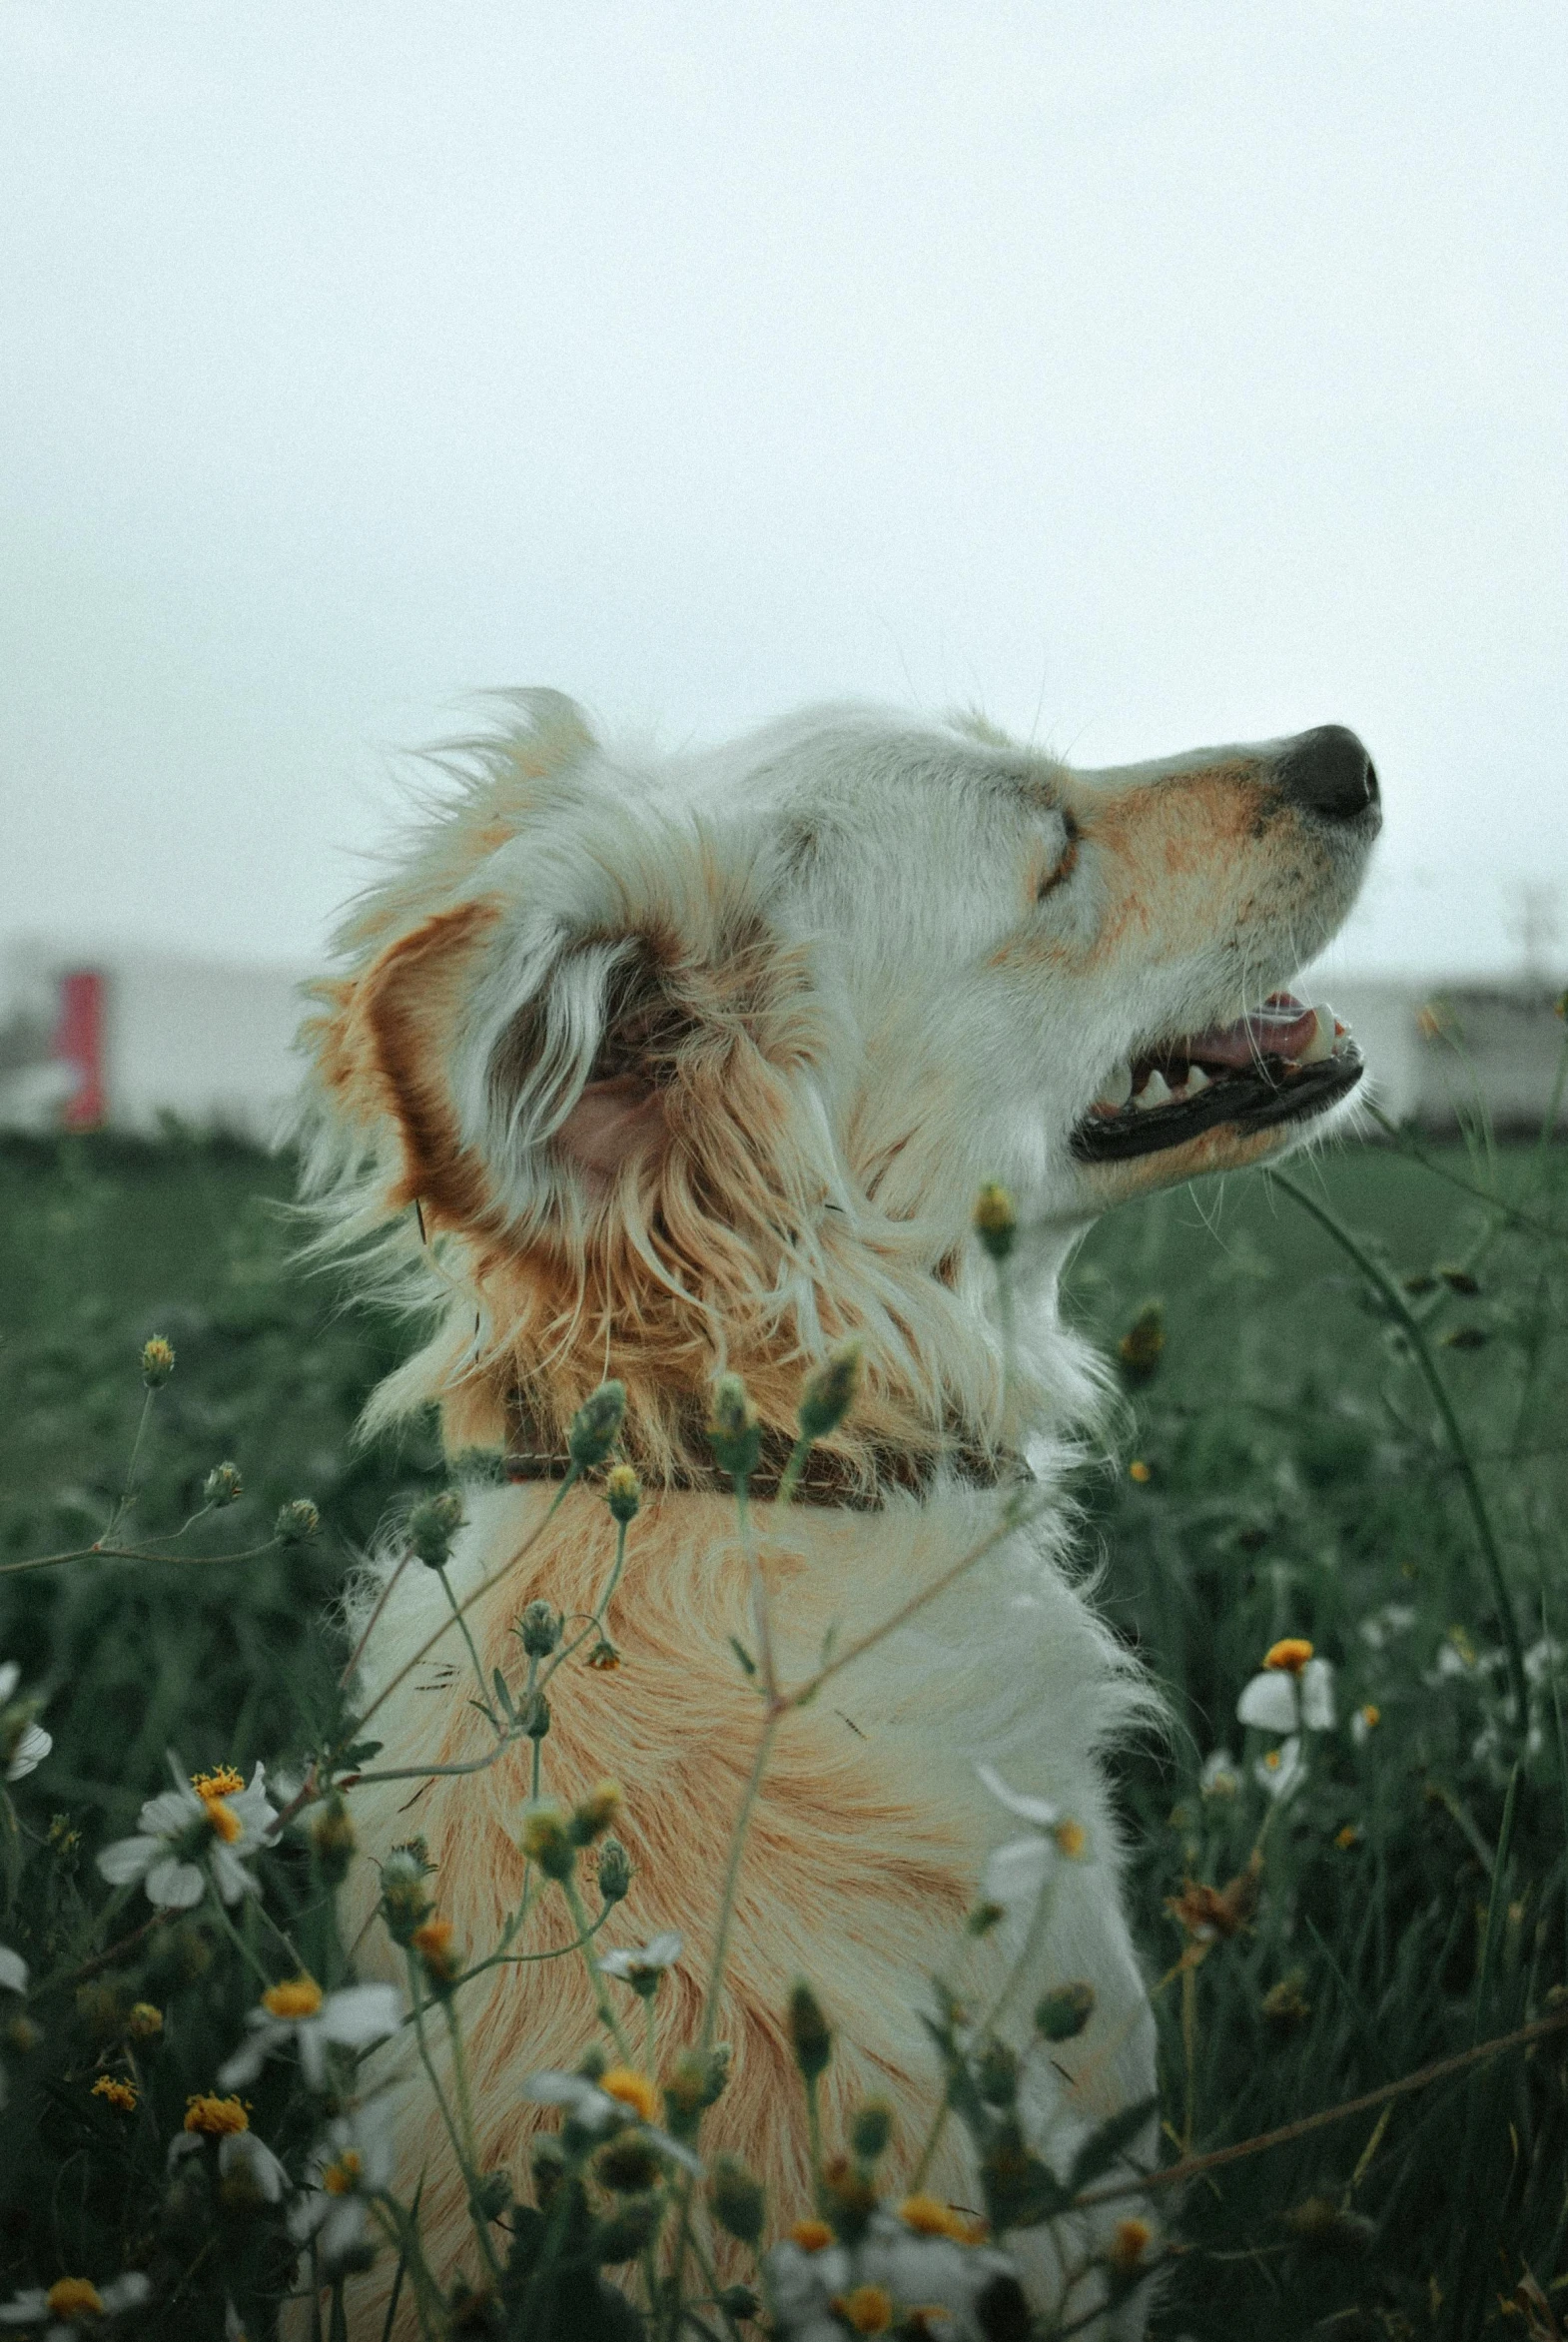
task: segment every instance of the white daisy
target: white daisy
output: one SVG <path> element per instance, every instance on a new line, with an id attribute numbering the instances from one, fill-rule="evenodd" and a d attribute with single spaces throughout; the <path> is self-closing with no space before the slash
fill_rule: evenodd
<path id="1" fill-rule="evenodd" d="M 240 2176 L 256 2194 L 268 2202 L 279 2202 L 289 2183 L 287 2170 L 274 2152 L 247 2127 L 223 2132 L 217 2139 L 217 2164 L 220 2177 Z M 185 2130 L 175 2136 L 168 2151 L 168 2165 L 172 2171 L 180 2160 L 203 2147 L 205 2132 Z"/>
<path id="2" fill-rule="evenodd" d="M 271 1986 L 263 1995 L 262 2004 L 246 2016 L 252 2035 L 221 2069 L 218 2078 L 222 2089 L 232 2089 L 253 2082 L 268 2056 L 295 2045 L 307 2087 L 320 2093 L 327 2085 L 327 2050 L 334 2043 L 358 2049 L 391 2036 L 400 2027 L 403 2000 L 396 1987 L 387 1982 L 352 1985 L 328 1994 L 307 1974 Z"/>
<path id="3" fill-rule="evenodd" d="M 646 2109 L 653 2101 L 652 2089 L 644 2077 L 625 2074 L 626 2095 L 614 2094 L 617 2068 L 606 2075 L 613 2088 L 603 2089 L 584 2075 L 546 2068 L 527 2075 L 522 2084 L 522 2094 L 540 2103 L 563 2106 L 569 2120 L 593 2138 L 633 2125 L 661 2156 L 700 2176 L 703 2167 L 699 2157 L 646 2118 Z"/>
<path id="4" fill-rule="evenodd" d="M 143 2304 L 152 2292 L 149 2279 L 140 2272 L 128 2272 L 99 2286 L 84 2278 L 64 2277 L 48 2288 L 28 2288 L 0 2307 L 0 2325 L 42 2327 L 42 2342 L 76 2342 L 79 2336 L 101 2333 L 104 2321 Z"/>
<path id="5" fill-rule="evenodd" d="M 6 1947 L 0 1945 L 0 1988 L 22 1993 L 27 1990 L 29 1973 L 26 1963 L 18 1953 Z"/>
<path id="6" fill-rule="evenodd" d="M 649 1998 L 656 1991 L 663 1975 L 677 1962 L 683 1948 L 683 1938 L 673 1930 L 655 1936 L 641 1949 L 612 1951 L 599 1954 L 600 1971 L 626 1981 L 639 1996 Z"/>
<path id="7" fill-rule="evenodd" d="M 1306 1763 L 1298 1736 L 1291 1736 L 1275 1749 L 1269 1751 L 1254 1763 L 1252 1769 L 1254 1778 L 1275 1801 L 1289 1798 L 1300 1785 L 1306 1773 Z"/>
<path id="8" fill-rule="evenodd" d="M 1217 1747 L 1205 1760 L 1199 1775 L 1199 1786 L 1201 1794 L 1208 1797 L 1234 1797 L 1240 1788 L 1240 1773 L 1236 1760 L 1226 1747 Z"/>
<path id="9" fill-rule="evenodd" d="M 384 2100 L 368 2100 L 347 2116 L 334 2120 L 312 2160 L 303 2193 L 289 2212 L 290 2233 L 298 2244 L 315 2239 L 319 2261 L 329 2273 L 359 2256 L 378 2239 L 370 2208 L 372 2200 L 390 2186 L 393 2162 L 392 2145 Z"/>
<path id="10" fill-rule="evenodd" d="M 923 2311 L 926 2330 L 948 2342 L 981 2342 L 1006 2304 L 1022 2331 L 1028 2310 L 1009 2256 L 994 2247 L 962 2243 L 951 2234 L 921 2232 L 884 2207 L 873 2213 L 864 2236 L 852 2247 L 833 2242 L 816 2249 L 792 2237 L 772 2247 L 764 2262 L 781 2342 L 843 2342 L 846 2308 L 878 2319 L 860 2330 L 873 2331 Z M 911 2199 L 909 2211 L 926 2199 Z"/>
<path id="11" fill-rule="evenodd" d="M 975 1769 L 984 1786 L 1007 1810 L 1033 1825 L 1033 1836 L 1011 1842 L 991 1852 L 981 1882 L 984 1899 L 1009 1911 L 1034 1907 L 1062 1855 L 1074 1860 L 1084 1852 L 1085 1835 L 1080 1825 L 1049 1800 L 1013 1790 L 993 1767 L 982 1764 Z"/>
<path id="12" fill-rule="evenodd" d="M 244 1865 L 260 1851 L 275 1814 L 265 1792 L 265 1769 L 259 1762 L 248 1786 L 230 1767 L 187 1781 L 171 1753 L 176 1787 L 147 1801 L 140 1810 L 137 1836 L 113 1842 L 97 1856 L 98 1870 L 113 1886 L 142 1882 L 150 1902 L 161 1909 L 193 1909 L 203 1898 L 209 1878 L 225 1904 L 235 1904 L 246 1894 L 261 1891 Z"/>
<path id="13" fill-rule="evenodd" d="M 19 1664 L 13 1661 L 0 1663 L 0 1778 L 11 1784 L 31 1773 L 53 1748 L 52 1736 L 33 1721 L 30 1708 L 22 1703 L 11 1705 L 20 1679 Z"/>
<path id="14" fill-rule="evenodd" d="M 1314 1656 L 1311 1643 L 1301 1638 L 1287 1638 L 1275 1643 L 1265 1656 L 1262 1668 L 1245 1686 L 1237 1702 L 1236 1715 L 1241 1724 L 1284 1735 L 1332 1729 L 1335 1719 L 1332 1665 Z"/>

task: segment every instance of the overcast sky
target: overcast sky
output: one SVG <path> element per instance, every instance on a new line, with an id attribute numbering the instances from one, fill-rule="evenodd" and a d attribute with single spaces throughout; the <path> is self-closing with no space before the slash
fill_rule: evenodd
<path id="1" fill-rule="evenodd" d="M 247 958 L 310 961 L 395 802 L 392 750 L 468 724 L 477 688 L 545 681 L 674 742 L 713 738 L 821 695 L 867 695 L 934 711 L 960 701 L 1086 765 L 1343 720 L 1363 732 L 1385 781 L 1386 842 L 1338 964 L 1439 973 L 1514 962 L 1521 888 L 1567 888 L 1566 8 L 1545 2 L 829 0 L 813 5 L 238 0 L 0 0 L 0 933 L 144 937 Z"/>

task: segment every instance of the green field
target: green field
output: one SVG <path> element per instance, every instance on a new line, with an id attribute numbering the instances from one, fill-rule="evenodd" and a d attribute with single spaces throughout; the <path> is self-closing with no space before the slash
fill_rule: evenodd
<path id="1" fill-rule="evenodd" d="M 1291 1173 L 1360 1243 L 1361 1262 L 1293 1196 L 1253 1175 L 1127 1209 L 1094 1232 L 1070 1275 L 1069 1309 L 1110 1354 L 1152 1299 L 1163 1304 L 1164 1345 L 1144 1379 L 1129 1371 L 1109 1454 L 1081 1473 L 1085 1559 L 1105 1561 L 1104 1601 L 1169 1695 L 1174 1731 L 1124 1758 L 1138 1937 L 1152 1980 L 1169 1974 L 1190 1939 L 1167 1900 L 1238 1877 L 1267 1819 L 1256 1911 L 1161 1989 L 1166 2120 L 1174 2144 L 1215 2150 L 1328 2108 L 1554 2013 L 1568 1984 L 1560 1648 L 1568 1652 L 1568 1432 L 1563 1411 L 1568 1167 L 1563 1152 L 1454 1150 L 1426 1169 L 1389 1148 L 1332 1154 Z M 175 1138 L 155 1148 L 86 1140 L 0 1151 L 0 1560 L 91 1544 L 119 1497 L 143 1406 L 139 1346 L 163 1333 L 179 1354 L 137 1454 L 137 1534 L 174 1530 L 220 1459 L 239 1465 L 246 1494 L 190 1539 L 204 1554 L 265 1543 L 281 1502 L 311 1496 L 326 1524 L 314 1543 L 220 1568 L 90 1559 L 0 1579 L 0 1653 L 45 1695 L 53 1756 L 17 1793 L 24 1835 L 6 1855 L 34 1941 L 75 1925 L 73 1870 L 163 1782 L 167 1747 L 192 1767 L 305 1753 L 331 1719 L 338 1647 L 321 1622 L 352 1554 L 441 1471 L 427 1432 L 394 1447 L 354 1445 L 357 1409 L 408 1330 L 346 1307 L 337 1286 L 292 1267 L 288 1165 Z M 1556 2335 L 1568 2315 L 1567 2032 L 1555 2032 L 1189 2182 L 1175 2215 L 1153 2330 L 1164 2337 Z M 97 2020 L 78 1992 L 42 2047 L 50 2171 L 12 2128 L 0 2156 L 0 2299 L 83 2251 L 82 2226 L 120 2218 L 127 2252 L 142 2247 L 129 2177 L 117 2212 L 83 2173 L 110 2134 L 83 2094 Z M 1304 1635 L 1336 1666 L 1337 1725 L 1312 1737 L 1305 1785 L 1275 1806 L 1251 1775 L 1264 1739 L 1235 1724 L 1235 1699 L 1271 1642 Z M 205 2083 L 209 2043 L 236 2014 L 215 2004 L 162 2048 L 168 2106 Z M 1499 1557 L 1528 1678 L 1529 1728 L 1517 1720 L 1486 1542 Z M 1234 1794 L 1203 1794 L 1199 1769 L 1221 1743 L 1238 1761 Z M 221 2333 L 198 2282 L 181 2334 Z M 1439 1413 L 1415 1345 L 1433 1360 L 1463 1445 Z"/>

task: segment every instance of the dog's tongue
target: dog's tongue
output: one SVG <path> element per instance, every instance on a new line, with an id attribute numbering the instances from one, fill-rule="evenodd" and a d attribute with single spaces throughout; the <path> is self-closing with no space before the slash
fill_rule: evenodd
<path id="1" fill-rule="evenodd" d="M 1310 1045 L 1316 1031 L 1316 1012 L 1288 993 L 1271 994 L 1263 1007 L 1225 1026 L 1219 1026 L 1182 1038 L 1181 1051 L 1188 1060 L 1207 1067 L 1243 1068 L 1266 1056 L 1288 1060 L 1299 1057 Z"/>

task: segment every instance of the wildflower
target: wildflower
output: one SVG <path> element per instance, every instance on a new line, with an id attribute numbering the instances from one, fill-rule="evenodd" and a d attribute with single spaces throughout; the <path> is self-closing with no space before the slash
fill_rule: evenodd
<path id="1" fill-rule="evenodd" d="M 171 1378 L 175 1365 L 175 1350 L 163 1336 L 153 1336 L 146 1341 L 141 1352 L 141 1365 L 144 1382 L 149 1389 L 158 1389 Z"/>
<path id="2" fill-rule="evenodd" d="M 923 2332 L 951 2337 L 951 2342 L 980 2342 L 985 2334 L 1028 2332 L 1028 2311 L 1016 2273 L 1005 2253 L 955 2232 L 957 2223 L 932 2229 L 880 2207 L 872 2211 L 859 2238 L 853 2244 L 835 2240 L 823 2221 L 801 2221 L 767 2254 L 765 2263 L 780 2342 L 842 2342 L 843 2333 Z"/>
<path id="3" fill-rule="evenodd" d="M 1035 1835 L 999 1847 L 988 1858 L 983 1879 L 984 1898 L 1010 1910 L 1034 1904 L 1053 1872 L 1057 1858 L 1081 1859 L 1088 1843 L 1083 1827 L 1048 1800 L 1013 1791 L 992 1766 L 982 1765 L 976 1769 L 984 1786 L 1011 1812 L 1034 1825 Z"/>
<path id="4" fill-rule="evenodd" d="M 1143 2265 L 1155 2235 L 1150 2223 L 1139 2217 L 1133 2216 L 1118 2221 L 1107 2255 L 1110 2266 L 1120 2274 L 1130 2274 Z"/>
<path id="5" fill-rule="evenodd" d="M 1129 1466 L 1129 1476 L 1138 1485 L 1148 1485 L 1152 1478 L 1152 1468 L 1148 1462 L 1142 1459 L 1134 1459 Z"/>
<path id="6" fill-rule="evenodd" d="M 1092 1984 L 1080 1979 L 1058 1987 L 1043 1996 L 1036 2006 L 1035 2025 L 1047 2041 L 1060 2042 L 1077 2037 L 1088 2025 L 1096 2004 L 1096 1993 Z"/>
<path id="7" fill-rule="evenodd" d="M 298 2244 L 315 2238 L 319 2264 L 329 2277 L 365 2264 L 373 2229 L 370 2201 L 391 2183 L 393 2147 L 383 2100 L 372 2099 L 333 2121 L 307 2169 L 306 2189 L 290 2209 L 290 2233 Z"/>
<path id="8" fill-rule="evenodd" d="M 1252 1767 L 1254 1778 L 1273 1800 L 1280 1801 L 1292 1795 L 1304 1779 L 1306 1767 L 1299 1739 L 1293 1735 L 1278 1747 L 1266 1752 Z"/>
<path id="9" fill-rule="evenodd" d="M 1374 1703 L 1366 1703 L 1356 1710 L 1350 1719 L 1350 1730 L 1352 1741 L 1358 1746 L 1364 1745 L 1371 1732 L 1377 1728 L 1381 1721 L 1381 1711 Z"/>
<path id="10" fill-rule="evenodd" d="M 765 2200 L 763 2186 L 742 2163 L 731 2155 L 719 2155 L 709 2185 L 709 2196 L 715 2216 L 723 2227 L 740 2242 L 754 2249 L 760 2237 L 764 2218 Z"/>
<path id="11" fill-rule="evenodd" d="M 43 2342 L 76 2342 L 76 2337 L 101 2330 L 102 2322 L 143 2304 L 151 2293 L 151 2283 L 144 2273 L 132 2270 L 100 2286 L 82 2277 L 64 2277 L 48 2288 L 28 2288 L 0 2307 L 0 2325 L 42 2327 Z"/>
<path id="12" fill-rule="evenodd" d="M 1359 1630 L 1362 1638 L 1371 1648 L 1381 1650 L 1394 1635 L 1406 1632 L 1415 1624 L 1416 1612 L 1412 1605 L 1397 1603 L 1389 1603 L 1363 1621 Z"/>
<path id="13" fill-rule="evenodd" d="M 898 2216 L 914 2233 L 924 2236 L 944 2236 L 963 2244 L 976 2244 L 984 2241 L 988 2231 L 986 2221 L 924 2194 L 914 2194 L 904 2199 L 897 2207 Z"/>
<path id="14" fill-rule="evenodd" d="M 409 1942 L 413 1931 L 432 1907 L 424 1883 L 429 1874 L 422 1840 L 417 1840 L 406 1846 L 394 1848 L 382 1868 L 382 1916 L 394 1942 L 403 1946 Z"/>
<path id="15" fill-rule="evenodd" d="M 645 2076 L 627 2067 L 609 2068 L 597 2082 L 584 2075 L 549 2069 L 537 2071 L 523 2079 L 523 2095 L 540 2103 L 562 2106 L 568 2123 L 592 2140 L 636 2122 L 640 2133 L 661 2155 L 700 2176 L 702 2166 L 696 2155 L 650 2121 L 657 2104 L 655 2085 Z"/>
<path id="16" fill-rule="evenodd" d="M 335 1790 L 318 1809 L 308 1826 L 309 1841 L 328 1885 L 340 1885 L 346 1877 L 357 1847 L 356 1835 L 346 1802 L 341 1793 Z"/>
<path id="17" fill-rule="evenodd" d="M 567 1826 L 569 1836 L 574 1846 L 586 1847 L 602 1836 L 619 1813 L 623 1800 L 622 1791 L 617 1783 L 608 1778 L 597 1783 L 592 1791 L 574 1807 Z"/>
<path id="18" fill-rule="evenodd" d="M 1240 1776 L 1236 1761 L 1227 1748 L 1219 1747 L 1212 1751 L 1204 1762 L 1199 1777 L 1199 1792 L 1206 1797 L 1234 1797 L 1240 1788 Z"/>
<path id="19" fill-rule="evenodd" d="M 581 1470 L 591 1470 L 604 1461 L 620 1429 L 626 1402 L 625 1385 L 617 1379 L 609 1379 L 599 1386 L 572 1418 L 567 1441 L 569 1459 Z"/>
<path id="20" fill-rule="evenodd" d="M 29 1972 L 25 1960 L 15 1951 L 0 1945 L 0 1988 L 24 1994 L 28 1986 Z"/>
<path id="21" fill-rule="evenodd" d="M 1263 2015 L 1272 2028 L 1280 2034 L 1288 2034 L 1303 2025 L 1311 2014 L 1311 2005 L 1302 1992 L 1303 1975 L 1301 1970 L 1295 1968 L 1270 1987 L 1263 1997 L 1261 2005 Z"/>
<path id="22" fill-rule="evenodd" d="M 622 1462 L 611 1467 L 605 1476 L 604 1493 L 612 1518 L 619 1524 L 626 1525 L 636 1516 L 642 1502 L 642 1488 L 637 1474 L 629 1464 Z"/>
<path id="23" fill-rule="evenodd" d="M 853 2116 L 850 2133 L 850 2143 L 855 2156 L 863 2161 L 874 2162 L 886 2151 L 893 2133 L 893 2110 L 885 2100 L 873 2099 L 860 2104 Z"/>
<path id="24" fill-rule="evenodd" d="M 448 1561 L 456 1531 L 463 1523 L 462 1499 L 456 1491 L 448 1490 L 418 1501 L 409 1511 L 406 1527 L 409 1545 L 414 1555 L 428 1567 L 439 1569 Z"/>
<path id="25" fill-rule="evenodd" d="M 644 2000 L 652 1998 L 663 1976 L 677 1961 L 683 1948 L 683 1940 L 678 1933 L 669 1930 L 654 1937 L 641 1949 L 612 1951 L 599 1956 L 600 1970 L 625 1982 Z"/>
<path id="26" fill-rule="evenodd" d="M 128 2014 L 126 2025 L 127 2032 L 133 2039 L 148 2040 L 157 2038 L 162 2032 L 164 2025 L 163 2013 L 155 2004 L 145 2001 L 140 2001 L 133 2004 Z"/>
<path id="27" fill-rule="evenodd" d="M 1234 1937 L 1249 1922 L 1257 1907 L 1262 1865 L 1255 1851 L 1244 1869 L 1221 1889 L 1188 1880 L 1179 1897 L 1168 1899 L 1167 1908 L 1195 1943 L 1205 1944 Z"/>
<path id="28" fill-rule="evenodd" d="M 853 1337 L 835 1345 L 824 1362 L 806 1380 L 798 1412 L 800 1438 L 814 1443 L 830 1435 L 847 1415 L 858 1391 L 862 1368 L 862 1343 Z"/>
<path id="29" fill-rule="evenodd" d="M 787 2027 L 797 2067 L 807 2082 L 815 2080 L 831 2061 L 833 2037 L 832 2029 L 809 1983 L 802 1979 L 795 1983 L 790 1992 L 787 2015 Z"/>
<path id="30" fill-rule="evenodd" d="M 1361 1834 L 1357 1825 L 1347 1823 L 1335 1834 L 1334 1845 L 1340 1851 L 1348 1852 L 1359 1842 Z"/>
<path id="31" fill-rule="evenodd" d="M 418 1955 L 428 1981 L 439 1991 L 454 1981 L 460 1963 L 453 1950 L 454 1926 L 449 1920 L 430 1916 L 414 1929 L 409 1940 L 410 1949 Z"/>
<path id="32" fill-rule="evenodd" d="M 1264 1656 L 1261 1670 L 1245 1685 L 1235 1709 L 1239 1723 L 1282 1735 L 1331 1730 L 1334 1722 L 1333 1671 L 1330 1663 L 1314 1656 L 1311 1643 L 1302 1638 L 1287 1638 L 1274 1644 Z"/>
<path id="33" fill-rule="evenodd" d="M 204 1500 L 213 1509 L 222 1509 L 238 1501 L 243 1493 L 243 1481 L 239 1470 L 232 1462 L 224 1461 L 215 1466 L 206 1477 L 203 1488 Z"/>
<path id="34" fill-rule="evenodd" d="M 707 1432 L 718 1466 L 736 1482 L 747 1482 L 755 1470 L 760 1452 L 761 1432 L 758 1416 L 747 1395 L 743 1382 L 738 1376 L 727 1372 L 717 1378 Z"/>
<path id="35" fill-rule="evenodd" d="M 577 1851 L 570 1835 L 566 1819 L 557 1806 L 541 1803 L 531 1809 L 525 1818 L 520 1838 L 521 1850 L 527 1860 L 536 1862 L 547 1877 L 559 1881 L 569 1880 L 575 1867 Z"/>
<path id="36" fill-rule="evenodd" d="M 526 1605 L 516 1629 L 525 1654 L 534 1658 L 548 1657 L 559 1644 L 561 1633 L 561 1619 L 548 1601 L 536 1598 Z"/>
<path id="37" fill-rule="evenodd" d="M 616 1670 L 622 1663 L 619 1653 L 608 1639 L 601 1637 L 595 1643 L 588 1653 L 584 1663 L 592 1670 L 606 1672 Z"/>
<path id="38" fill-rule="evenodd" d="M 21 1675 L 18 1662 L 0 1662 L 0 1779 L 12 1784 L 32 1773 L 53 1748 L 52 1736 L 34 1722 L 34 1703 L 13 1699 Z"/>
<path id="39" fill-rule="evenodd" d="M 121 2113 L 133 2112 L 139 2102 L 139 2093 L 134 2083 L 108 2074 L 98 2076 L 92 2085 L 91 2094 L 101 2098 Z"/>
<path id="40" fill-rule="evenodd" d="M 602 1903 L 611 1904 L 624 1900 L 630 1889 L 632 1870 L 630 1859 L 623 1845 L 613 1837 L 604 1840 L 599 1850 L 596 1877 Z"/>
<path id="41" fill-rule="evenodd" d="M 182 2132 L 171 2142 L 167 2157 L 171 2172 L 181 2160 L 215 2142 L 219 2179 L 229 2183 L 232 2194 L 279 2202 L 289 2182 L 286 2170 L 272 2150 L 250 2130 L 248 2109 L 236 2095 L 194 2094 L 188 2101 Z"/>
<path id="42" fill-rule="evenodd" d="M 1118 1354 L 1124 1378 L 1131 1386 L 1138 1387 L 1152 1380 L 1157 1371 L 1166 1343 L 1164 1305 L 1158 1300 L 1151 1300 L 1142 1308 L 1118 1343 Z"/>
<path id="43" fill-rule="evenodd" d="M 314 1979 L 305 1973 L 267 1988 L 260 2006 L 247 2013 L 248 2040 L 220 2068 L 219 2084 L 228 2090 L 254 2082 L 268 2057 L 294 2047 L 308 2088 L 320 2093 L 328 2087 L 328 2048 L 335 2045 L 359 2050 L 397 2031 L 401 2016 L 401 1998 L 395 1987 L 387 1983 L 354 1984 L 327 1994 Z"/>
<path id="44" fill-rule="evenodd" d="M 993 1182 L 982 1186 L 976 1200 L 973 1215 L 973 1224 L 984 1248 L 994 1261 L 1004 1262 L 1014 1250 L 1017 1234 L 1017 1216 L 1013 1198 L 1005 1187 Z"/>
<path id="45" fill-rule="evenodd" d="M 275 1813 L 265 1794 L 265 1768 L 258 1762 L 249 1785 L 241 1789 L 226 1786 L 240 1777 L 229 1770 L 188 1785 L 171 1755 L 177 1786 L 144 1803 L 138 1818 L 138 1835 L 106 1846 L 97 1857 L 100 1872 L 113 1886 L 142 1883 L 150 1901 L 161 1909 L 191 1909 L 203 1899 L 209 1880 L 227 1906 L 260 1889 L 244 1865 L 259 1852 Z M 202 1791 L 200 1782 L 225 1784 Z"/>
<path id="46" fill-rule="evenodd" d="M 655 2085 L 648 2077 L 629 2067 L 612 2067 L 600 2076 L 598 2086 L 603 2093 L 630 2107 L 643 2123 L 651 2122 L 658 2109 L 658 2093 Z"/>
<path id="47" fill-rule="evenodd" d="M 313 1539 L 320 1529 L 320 1514 L 315 1504 L 307 1498 L 298 1498 L 283 1505 L 276 1519 L 275 1536 L 277 1542 L 286 1546 L 301 1545 Z"/>

